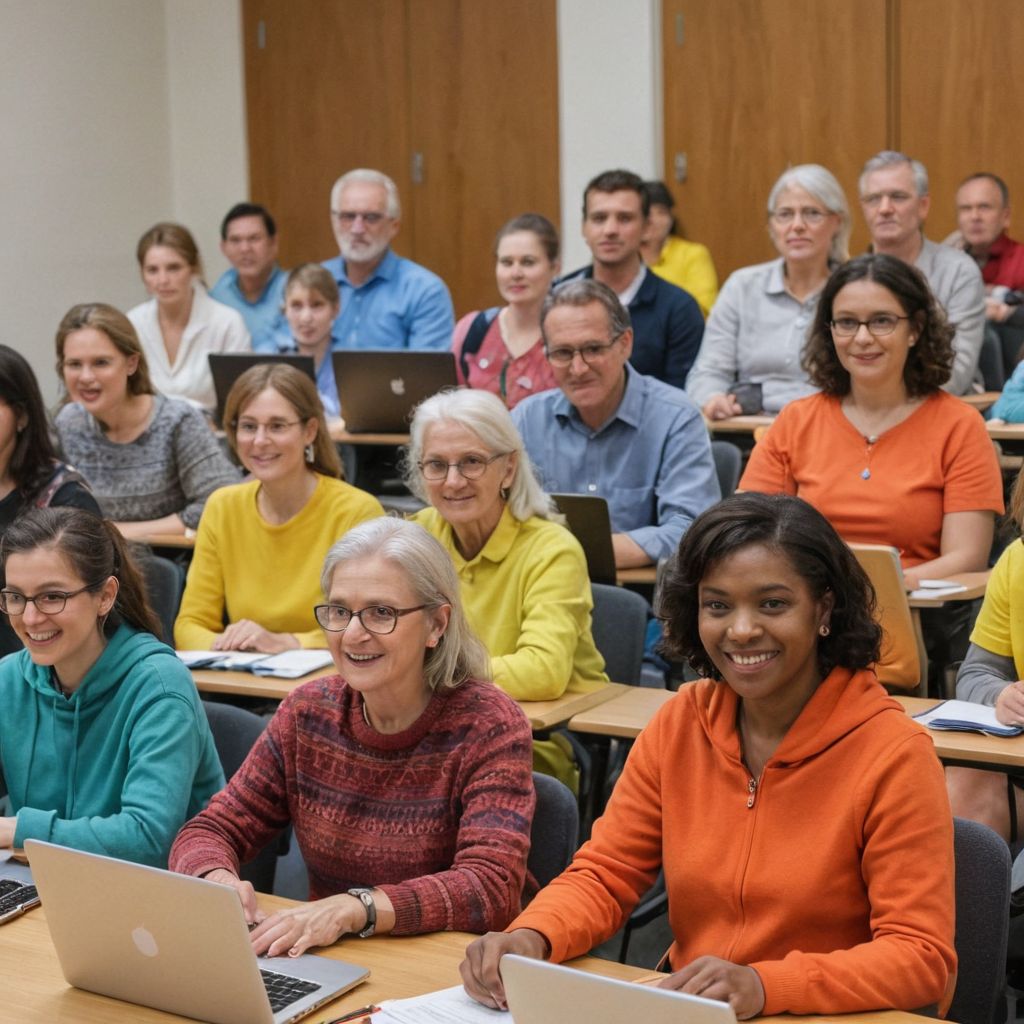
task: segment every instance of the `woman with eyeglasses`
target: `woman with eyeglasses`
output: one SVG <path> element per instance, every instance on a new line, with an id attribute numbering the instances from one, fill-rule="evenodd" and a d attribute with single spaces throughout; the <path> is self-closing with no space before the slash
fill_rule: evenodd
<path id="1" fill-rule="evenodd" d="M 330 545 L 354 525 L 383 513 L 380 503 L 372 496 L 342 481 L 340 461 L 327 429 L 324 412 L 314 383 L 303 372 L 285 364 L 262 364 L 245 371 L 234 384 L 225 403 L 224 422 L 229 445 L 251 477 L 243 483 L 217 491 L 208 502 L 199 529 L 175 631 L 176 647 L 191 650 L 236 650 L 275 653 L 301 647 L 323 647 L 323 638 L 311 611 L 317 595 L 316 571 Z"/>
<path id="2" fill-rule="evenodd" d="M 709 420 L 723 419 L 743 413 L 777 412 L 788 402 L 814 391 L 801 364 L 801 356 L 819 296 L 831 271 L 847 259 L 850 228 L 849 208 L 842 187 L 829 171 L 816 163 L 789 168 L 775 183 L 768 198 L 768 232 L 780 257 L 772 261 L 743 268 L 730 276 L 721 290 L 708 319 L 700 352 L 687 380 L 687 391 Z"/>
<path id="3" fill-rule="evenodd" d="M 183 827 L 170 856 L 171 869 L 234 886 L 239 891 L 256 954 L 297 955 L 311 947 L 329 945 L 345 935 L 412 934 L 443 930 L 481 931 L 504 926 L 520 910 L 534 801 L 529 723 L 515 703 L 487 680 L 488 657 L 462 614 L 458 581 L 445 550 L 417 524 L 383 516 L 353 528 L 328 551 L 321 578 L 324 600 L 314 609 L 339 674 L 302 685 L 285 699 L 240 770 L 202 813 Z M 238 879 L 238 868 L 290 823 L 309 873 L 311 902 L 266 917 L 257 908 L 252 886 Z"/>
<path id="4" fill-rule="evenodd" d="M 491 675 L 502 689 L 519 700 L 552 700 L 565 692 L 592 689 L 608 681 L 591 633 L 592 599 L 585 557 L 578 541 L 555 517 L 554 505 L 539 485 L 520 436 L 500 398 L 484 390 L 444 390 L 421 403 L 414 412 L 406 461 L 406 482 L 414 494 L 432 505 L 413 517 L 439 540 L 451 557 L 459 577 L 467 618 L 491 654 Z"/>
<path id="5" fill-rule="evenodd" d="M 190 674 L 171 649 L 156 639 L 158 625 L 146 599 L 143 581 L 117 528 L 90 512 L 72 507 L 26 510 L 0 540 L 0 565 L 3 575 L 0 606 L 26 649 L 0 660 L 0 764 L 14 814 L 0 819 L 0 847 L 21 847 L 29 837 L 162 868 L 181 823 L 201 810 L 224 782 L 220 761 Z"/>

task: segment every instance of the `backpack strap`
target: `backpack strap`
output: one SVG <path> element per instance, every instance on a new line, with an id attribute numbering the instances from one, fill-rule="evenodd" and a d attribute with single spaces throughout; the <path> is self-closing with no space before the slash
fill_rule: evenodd
<path id="1" fill-rule="evenodd" d="M 77 482 L 87 487 L 84 478 L 75 470 L 71 467 L 60 463 L 55 472 L 46 485 L 38 494 L 33 505 L 38 508 L 45 508 L 49 506 L 54 496 L 65 484 Z"/>
<path id="2" fill-rule="evenodd" d="M 478 313 L 471 324 L 464 339 L 459 357 L 459 361 L 463 377 L 468 383 L 469 377 L 469 370 L 468 357 L 477 353 L 492 323 L 500 311 L 500 307 L 492 307 Z"/>

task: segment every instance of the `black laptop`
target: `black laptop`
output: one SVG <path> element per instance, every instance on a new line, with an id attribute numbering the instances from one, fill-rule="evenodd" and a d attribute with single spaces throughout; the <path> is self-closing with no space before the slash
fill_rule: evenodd
<path id="1" fill-rule="evenodd" d="M 208 358 L 216 395 L 216 424 L 222 426 L 223 412 L 227 397 L 236 380 L 245 372 L 253 366 L 269 363 L 289 363 L 316 382 L 315 362 L 313 357 L 296 353 L 209 353 Z"/>
<path id="2" fill-rule="evenodd" d="M 587 560 L 589 577 L 592 582 L 613 585 L 617 583 L 610 519 L 607 502 L 604 498 L 592 495 L 570 494 L 550 494 L 559 511 L 565 516 L 567 526 L 581 544 Z"/>

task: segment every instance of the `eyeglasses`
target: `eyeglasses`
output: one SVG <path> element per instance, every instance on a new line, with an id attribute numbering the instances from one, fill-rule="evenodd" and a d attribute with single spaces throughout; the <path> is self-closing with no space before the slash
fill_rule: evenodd
<path id="1" fill-rule="evenodd" d="M 874 337 L 881 337 L 893 334 L 900 320 L 909 320 L 910 316 L 898 316 L 891 314 L 878 314 L 865 321 L 858 320 L 851 317 L 845 317 L 829 321 L 833 335 L 837 337 L 853 337 L 858 333 L 860 326 L 865 326 L 870 334 Z"/>
<path id="2" fill-rule="evenodd" d="M 783 208 L 773 211 L 770 215 L 771 219 L 780 225 L 787 225 L 793 222 L 798 212 L 803 223 L 812 226 L 819 225 L 829 215 L 829 211 L 824 211 L 817 208 L 807 207 L 797 210 L 790 208 Z"/>
<path id="3" fill-rule="evenodd" d="M 470 480 L 478 479 L 483 476 L 488 466 L 498 459 L 507 456 L 511 452 L 502 452 L 487 458 L 477 455 L 468 455 L 453 463 L 449 463 L 439 459 L 432 459 L 424 460 L 418 463 L 419 468 L 425 479 L 437 481 L 446 479 L 451 468 L 455 468 L 458 473 L 465 479 Z"/>
<path id="4" fill-rule="evenodd" d="M 400 617 L 426 608 L 425 604 L 415 607 L 400 609 L 385 605 L 369 606 L 359 610 L 354 610 L 338 604 L 322 604 L 314 607 L 314 613 L 317 621 L 324 630 L 334 632 L 344 632 L 350 624 L 353 618 L 358 618 L 365 630 L 376 635 L 387 635 L 393 633 Z"/>
<path id="5" fill-rule="evenodd" d="M 304 421 L 298 420 L 293 421 L 275 420 L 268 423 L 261 423 L 251 420 L 243 420 L 235 422 L 235 430 L 238 437 L 246 439 L 254 439 L 258 434 L 261 427 L 272 439 L 281 439 L 288 434 L 292 427 Z"/>
<path id="6" fill-rule="evenodd" d="M 619 334 L 606 343 L 591 342 L 578 347 L 563 347 L 552 349 L 546 349 L 546 357 L 551 364 L 561 367 L 567 367 L 571 365 L 575 356 L 579 355 L 585 364 L 589 366 L 606 358 L 610 350 L 623 335 Z"/>
<path id="7" fill-rule="evenodd" d="M 888 191 L 868 194 L 861 196 L 861 202 L 864 206 L 871 207 L 877 207 L 884 199 L 888 199 L 893 205 L 902 205 L 917 197 L 915 195 L 901 191 Z"/>
<path id="8" fill-rule="evenodd" d="M 379 212 L 344 211 L 338 211 L 332 210 L 331 213 L 334 218 L 342 224 L 346 226 L 353 226 L 357 220 L 361 218 L 367 227 L 374 227 L 386 219 L 387 215 Z"/>
<path id="9" fill-rule="evenodd" d="M 0 611 L 10 616 L 16 616 L 24 614 L 28 603 L 33 603 L 39 612 L 48 615 L 59 615 L 65 608 L 67 601 L 73 597 L 88 591 L 93 591 L 102 586 L 105 580 L 85 585 L 73 592 L 49 591 L 31 597 L 9 589 L 0 590 Z"/>

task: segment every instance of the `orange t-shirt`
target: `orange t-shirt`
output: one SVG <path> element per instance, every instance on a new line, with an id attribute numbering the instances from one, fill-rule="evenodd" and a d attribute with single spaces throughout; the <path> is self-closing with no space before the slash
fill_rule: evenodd
<path id="1" fill-rule="evenodd" d="M 741 490 L 795 494 L 822 512 L 846 541 L 887 544 L 898 548 L 904 569 L 939 557 L 943 515 L 962 511 L 1003 511 L 1002 482 L 997 458 L 979 412 L 957 398 L 941 391 L 929 396 L 906 420 L 884 432 L 872 446 L 842 412 L 839 399 L 819 393 L 787 404 L 761 441 L 755 446 L 739 485 Z"/>

